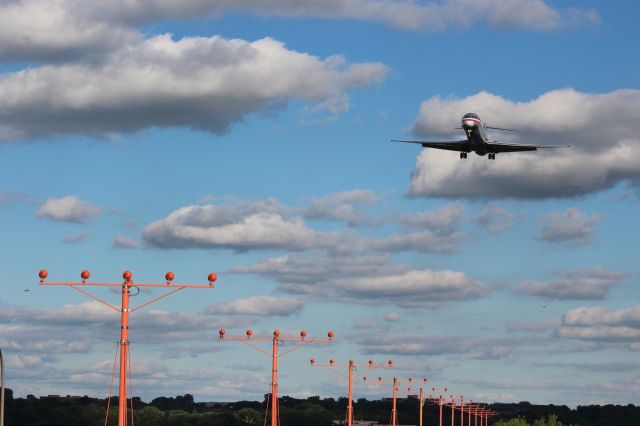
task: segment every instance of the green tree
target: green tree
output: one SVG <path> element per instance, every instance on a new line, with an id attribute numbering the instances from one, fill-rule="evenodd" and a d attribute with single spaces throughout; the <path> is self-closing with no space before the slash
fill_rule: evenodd
<path id="1" fill-rule="evenodd" d="M 163 412 L 159 409 L 153 406 L 147 406 L 135 412 L 135 424 L 142 426 L 153 425 L 161 425 L 165 416 Z"/>
<path id="2" fill-rule="evenodd" d="M 506 420 L 500 420 L 495 423 L 494 422 L 494 426 L 530 426 L 530 424 L 523 418 L 519 417 L 517 418 Z"/>
<path id="3" fill-rule="evenodd" d="M 233 414 L 234 419 L 241 425 L 247 425 L 262 424 L 263 420 L 262 414 L 258 411 L 254 409 L 250 408 L 242 408 Z"/>

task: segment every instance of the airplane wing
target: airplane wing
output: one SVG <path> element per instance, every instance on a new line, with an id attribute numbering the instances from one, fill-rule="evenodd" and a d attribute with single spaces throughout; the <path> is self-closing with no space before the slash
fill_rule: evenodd
<path id="1" fill-rule="evenodd" d="M 423 147 L 462 152 L 470 152 L 472 151 L 467 140 L 449 141 L 421 141 L 399 140 L 392 140 L 392 142 L 412 143 L 419 144 Z"/>
<path id="2" fill-rule="evenodd" d="M 487 142 L 487 151 L 491 153 L 512 152 L 531 151 L 535 151 L 540 148 L 556 148 L 571 147 L 568 145 L 532 145 L 511 143 L 491 142 Z"/>

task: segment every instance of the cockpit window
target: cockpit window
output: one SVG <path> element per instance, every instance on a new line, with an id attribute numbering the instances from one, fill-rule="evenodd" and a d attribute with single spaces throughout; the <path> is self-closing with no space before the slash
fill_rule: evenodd
<path id="1" fill-rule="evenodd" d="M 474 113 L 468 113 L 466 114 L 465 114 L 463 118 L 470 118 L 479 119 L 478 115 Z"/>

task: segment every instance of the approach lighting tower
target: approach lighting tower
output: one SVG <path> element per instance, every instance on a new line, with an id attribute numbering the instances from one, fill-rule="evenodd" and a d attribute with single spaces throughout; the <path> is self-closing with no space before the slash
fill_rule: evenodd
<path id="1" fill-rule="evenodd" d="M 119 349 L 119 393 L 118 426 L 124 426 L 128 425 L 127 410 L 127 376 L 130 380 L 129 324 L 129 315 L 141 308 L 151 304 L 186 288 L 213 288 L 218 276 L 213 272 L 208 274 L 209 285 L 173 284 L 175 276 L 173 272 L 166 272 L 165 277 L 166 281 L 162 283 L 133 283 L 132 274 L 129 270 L 123 272 L 122 276 L 124 280 L 122 283 L 98 282 L 88 282 L 91 273 L 86 269 L 81 272 L 81 282 L 46 282 L 48 271 L 42 268 L 39 272 L 39 285 L 54 285 L 67 286 L 95 300 L 112 309 L 121 313 L 121 321 L 120 338 L 116 351 L 116 356 Z M 151 287 L 164 288 L 171 290 L 158 297 L 152 299 L 134 308 L 130 307 L 131 288 L 138 289 L 142 287 Z M 121 287 L 122 291 L 121 306 L 117 307 L 88 292 L 85 288 L 90 287 Z M 133 426 L 133 395 L 131 395 L 131 423 Z M 108 407 L 106 416 L 108 417 Z M 131 391 L 131 383 L 129 385 Z"/>
<path id="2" fill-rule="evenodd" d="M 419 426 L 423 426 L 423 410 L 425 402 L 425 395 L 423 386 L 420 386 L 419 391 L 418 397 L 417 398 L 419 402 Z M 423 381 L 423 384 L 427 384 L 428 380 L 426 377 Z"/>
<path id="3" fill-rule="evenodd" d="M 239 341 L 263 354 L 272 358 L 271 404 L 271 426 L 279 426 L 278 387 L 278 358 L 286 355 L 308 344 L 323 342 L 332 342 L 334 335 L 333 331 L 329 331 L 326 339 L 314 338 L 307 338 L 306 330 L 301 331 L 299 337 L 282 337 L 279 330 L 275 330 L 272 337 L 254 337 L 252 329 L 246 330 L 246 337 L 225 337 L 225 329 L 219 329 L 219 338 L 225 340 Z M 251 343 L 253 341 L 272 341 L 272 352 L 271 354 Z M 279 354 L 278 351 L 280 345 L 287 341 L 294 342 L 298 342 L 298 344 L 292 348 Z M 265 422 L 267 416 L 265 413 Z"/>
<path id="4" fill-rule="evenodd" d="M 353 360 L 349 360 L 347 364 L 336 364 L 333 358 L 330 359 L 328 364 L 316 364 L 314 358 L 310 358 L 310 365 L 313 367 L 324 367 L 337 374 L 343 377 L 348 377 L 348 401 L 346 417 L 347 421 L 347 426 L 353 426 L 353 378 L 354 374 L 357 370 L 357 365 Z M 383 368 L 391 368 L 393 365 L 393 361 L 389 360 L 385 365 L 376 365 L 373 360 L 369 360 L 366 368 L 372 369 Z M 335 368 L 344 368 L 348 368 L 348 376 L 345 375 L 335 370 Z"/>
<path id="5" fill-rule="evenodd" d="M 399 390 L 399 385 L 410 385 L 407 388 L 407 393 L 411 392 L 411 386 L 417 384 L 414 382 L 412 377 L 409 377 L 408 380 L 403 382 L 394 377 L 393 380 L 393 398 L 392 405 L 391 422 L 391 426 L 398 426 L 397 411 L 397 394 Z M 426 384 L 428 380 L 427 378 L 423 378 L 423 383 Z"/>
<path id="6" fill-rule="evenodd" d="M 471 419 L 473 414 L 474 418 L 474 426 L 477 426 L 477 413 L 480 406 L 480 404 L 475 403 L 471 400 L 470 400 L 466 407 L 466 411 L 468 414 L 468 426 L 472 425 Z"/>
<path id="7" fill-rule="evenodd" d="M 455 426 L 455 411 L 456 407 L 455 396 L 451 395 L 450 396 L 451 417 L 451 426 Z"/>
<path id="8" fill-rule="evenodd" d="M 448 390 L 449 389 L 445 387 L 442 393 L 437 397 L 435 396 L 437 392 L 437 388 L 431 388 L 432 393 L 429 395 L 428 400 L 435 404 L 439 406 L 439 426 L 443 426 L 443 414 L 444 398 L 443 394 L 446 394 Z"/>

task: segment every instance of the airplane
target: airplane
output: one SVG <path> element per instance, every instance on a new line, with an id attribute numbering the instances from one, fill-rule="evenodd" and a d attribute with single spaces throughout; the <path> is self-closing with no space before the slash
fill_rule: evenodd
<path id="1" fill-rule="evenodd" d="M 30 289 L 28 288 L 24 289 L 23 288 L 23 292 L 30 292 Z"/>
<path id="2" fill-rule="evenodd" d="M 527 151 L 535 151 L 539 148 L 548 148 L 571 147 L 568 145 L 531 145 L 490 141 L 485 130 L 489 129 L 514 132 L 516 130 L 487 126 L 476 113 L 467 113 L 462 118 L 461 123 L 461 127 L 457 128 L 465 131 L 467 138 L 466 140 L 449 141 L 424 141 L 402 140 L 392 140 L 392 142 L 399 142 L 420 144 L 423 147 L 433 148 L 460 152 L 460 159 L 466 159 L 468 153 L 473 152 L 480 156 L 488 155 L 488 160 L 495 160 L 496 153 Z"/>

